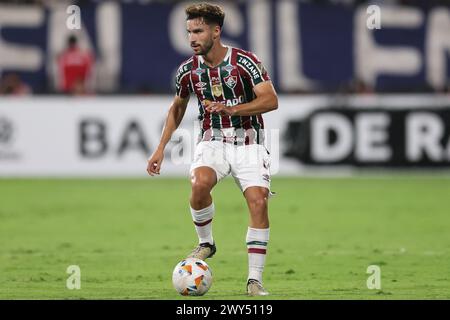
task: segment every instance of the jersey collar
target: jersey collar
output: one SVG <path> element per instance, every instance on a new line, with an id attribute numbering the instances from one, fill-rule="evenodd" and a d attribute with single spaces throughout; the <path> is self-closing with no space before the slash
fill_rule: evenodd
<path id="1" fill-rule="evenodd" d="M 226 61 L 230 58 L 232 50 L 232 47 L 230 46 L 225 46 L 228 48 L 227 51 L 227 52 L 224 58 L 216 67 L 220 66 L 224 61 Z M 198 59 L 200 63 L 208 67 L 208 68 L 210 67 L 206 65 L 204 61 L 203 56 L 199 56 Z"/>

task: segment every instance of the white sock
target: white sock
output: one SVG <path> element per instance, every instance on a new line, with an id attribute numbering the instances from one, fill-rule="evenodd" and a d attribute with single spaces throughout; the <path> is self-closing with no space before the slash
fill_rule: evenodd
<path id="1" fill-rule="evenodd" d="M 205 208 L 198 210 L 191 208 L 191 213 L 197 234 L 199 239 L 199 243 L 203 243 L 207 242 L 213 245 L 212 226 L 212 220 L 215 212 L 214 203 L 211 204 L 211 205 Z"/>
<path id="2" fill-rule="evenodd" d="M 246 240 L 248 251 L 248 256 L 249 270 L 248 279 L 256 279 L 262 283 L 262 276 L 264 268 L 266 256 L 266 252 L 269 239 L 269 234 L 270 228 L 264 229 L 257 229 L 248 227 L 248 231 L 247 233 Z"/>

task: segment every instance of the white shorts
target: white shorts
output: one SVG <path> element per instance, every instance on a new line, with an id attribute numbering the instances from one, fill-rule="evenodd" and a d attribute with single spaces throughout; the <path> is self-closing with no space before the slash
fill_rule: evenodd
<path id="1" fill-rule="evenodd" d="M 270 192 L 270 154 L 264 145 L 257 144 L 243 145 L 234 145 L 230 143 L 225 143 L 221 141 L 202 141 L 196 147 L 194 156 L 194 160 L 190 168 L 190 172 L 199 167 L 206 166 L 215 170 L 218 182 L 231 173 L 236 183 L 243 193 L 249 187 L 255 186 L 266 187 Z"/>

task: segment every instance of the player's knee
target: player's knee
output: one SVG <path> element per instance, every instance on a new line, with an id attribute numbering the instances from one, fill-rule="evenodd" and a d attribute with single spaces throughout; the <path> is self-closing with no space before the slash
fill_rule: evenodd
<path id="1" fill-rule="evenodd" d="M 211 182 L 206 179 L 194 179 L 191 184 L 192 186 L 192 193 L 195 195 L 202 195 L 207 194 L 211 192 L 212 184 Z"/>
<path id="2" fill-rule="evenodd" d="M 249 206 L 252 208 L 258 209 L 259 208 L 263 208 L 267 207 L 268 199 L 268 192 L 266 189 L 260 188 L 250 188 L 245 191 L 245 196 Z"/>
<path id="3" fill-rule="evenodd" d="M 251 197 L 252 198 L 248 199 L 248 203 L 251 208 L 256 209 L 253 211 L 258 212 L 261 210 L 266 208 L 267 206 L 267 198 L 263 195 L 259 195 L 261 196 Z"/>
<path id="4" fill-rule="evenodd" d="M 195 209 L 203 208 L 209 205 L 210 199 L 211 186 L 206 182 L 202 182 L 198 181 L 194 183 L 192 183 L 192 190 L 190 202 L 191 203 L 191 207 Z"/>

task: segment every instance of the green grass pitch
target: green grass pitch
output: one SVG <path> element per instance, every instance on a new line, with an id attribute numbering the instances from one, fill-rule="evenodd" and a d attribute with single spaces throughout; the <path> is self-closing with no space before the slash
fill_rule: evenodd
<path id="1" fill-rule="evenodd" d="M 216 208 L 213 230 L 218 249 L 215 257 L 207 261 L 213 271 L 214 282 L 209 292 L 204 297 L 182 297 L 172 288 L 171 277 L 173 267 L 198 243 L 188 208 L 190 188 L 188 179 L 149 178 L 148 179 L 102 180 L 67 179 L 43 180 L 0 179 L 0 299 L 245 299 L 245 284 L 247 273 L 247 257 L 245 239 L 248 217 L 245 201 L 231 178 L 225 179 L 213 192 Z M 274 178 L 272 186 L 278 195 L 270 200 L 271 235 L 265 272 L 265 285 L 272 294 L 267 299 L 450 299 L 450 178 L 393 176 L 382 178 L 363 177 L 334 179 L 316 178 Z M 78 265 L 81 269 L 81 290 L 68 290 L 66 286 L 68 265 Z M 378 265 L 381 269 L 381 289 L 367 289 L 366 282 L 369 276 L 366 272 L 368 265 Z"/>

